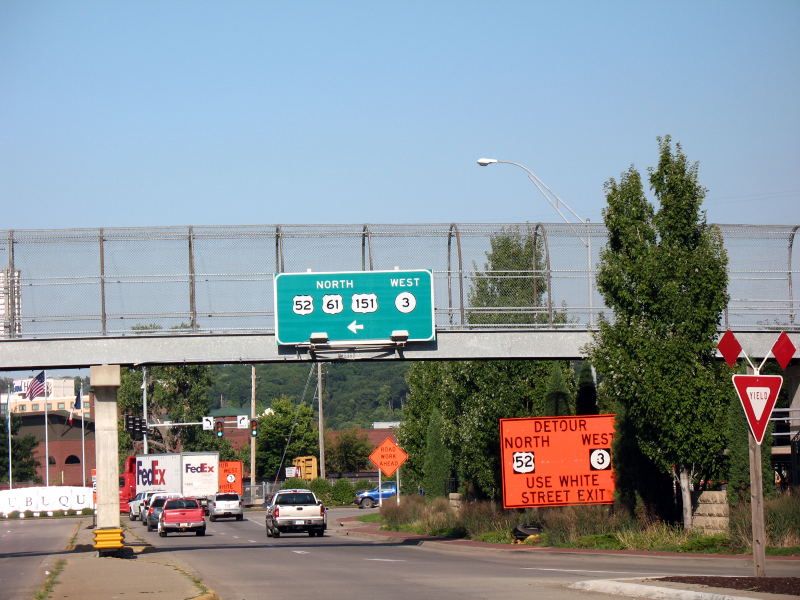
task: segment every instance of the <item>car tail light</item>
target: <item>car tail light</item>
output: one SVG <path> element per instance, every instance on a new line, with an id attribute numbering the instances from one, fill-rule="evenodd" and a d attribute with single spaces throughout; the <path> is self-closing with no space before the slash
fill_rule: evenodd
<path id="1" fill-rule="evenodd" d="M 275 517 L 279 517 L 280 515 L 280 510 L 278 506 L 276 506 L 273 512 L 273 516 Z"/>
<path id="2" fill-rule="evenodd" d="M 324 505 L 320 505 L 320 516 L 325 516 L 325 509 Z"/>

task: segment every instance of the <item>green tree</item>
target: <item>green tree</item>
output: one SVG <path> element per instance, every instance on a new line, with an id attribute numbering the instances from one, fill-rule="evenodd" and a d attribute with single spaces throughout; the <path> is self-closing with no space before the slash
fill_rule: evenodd
<path id="1" fill-rule="evenodd" d="M 597 402 L 597 393 L 590 361 L 584 360 L 581 365 L 578 381 L 578 388 L 576 400 L 576 415 L 594 415 L 599 414 L 599 408 Z"/>
<path id="2" fill-rule="evenodd" d="M 148 423 L 162 423 L 166 421 L 183 422 L 199 422 L 210 410 L 207 391 L 211 383 L 211 367 L 200 365 L 172 365 L 147 368 Z M 208 432 L 203 432 L 198 425 L 177 427 L 157 427 L 148 438 L 148 444 L 152 446 L 151 451 L 171 452 L 180 451 L 220 450 L 222 456 L 232 456 L 229 440 L 219 440 Z M 118 392 L 118 404 L 121 412 L 143 417 L 142 368 L 122 368 L 121 385 Z M 120 451 L 133 452 L 141 451 L 142 442 L 131 442 L 129 437 L 120 436 Z"/>
<path id="3" fill-rule="evenodd" d="M 365 469 L 368 463 L 371 449 L 366 435 L 356 428 L 340 432 L 335 440 L 326 443 L 326 471 L 333 473 L 352 473 Z"/>
<path id="4" fill-rule="evenodd" d="M 36 470 L 39 465 L 38 461 L 34 458 L 34 451 L 39 443 L 34 435 L 19 435 L 21 420 L 11 415 L 11 449 L 12 477 L 15 482 L 28 481 L 40 482 L 41 478 L 36 475 Z M 3 450 L 0 454 L 0 481 L 8 482 L 8 457 L 7 446 L 3 443 Z M 4 415 L 0 420 L 0 430 L 4 438 L 7 434 L 8 424 Z"/>
<path id="5" fill-rule="evenodd" d="M 545 414 L 545 391 L 551 368 L 546 361 L 468 361 L 464 362 L 416 362 L 407 374 L 409 393 L 404 410 L 404 420 L 398 431 L 398 440 L 410 459 L 403 468 L 404 478 L 412 485 L 421 485 L 424 475 L 425 442 L 431 412 L 435 407 L 442 415 L 442 437 L 453 458 L 453 470 L 456 474 L 462 491 L 472 497 L 498 499 L 501 492 L 499 418 L 541 416 Z"/>
<path id="6" fill-rule="evenodd" d="M 543 304 L 543 299 L 547 290 L 546 267 L 543 257 L 544 253 L 543 237 L 533 227 L 527 226 L 523 229 L 515 226 L 492 236 L 490 240 L 491 250 L 486 253 L 487 261 L 481 270 L 474 264 L 475 273 L 468 296 L 469 306 L 476 310 L 469 310 L 468 319 L 471 324 L 525 324 L 554 322 L 554 314 L 551 305 Z"/>
<path id="7" fill-rule="evenodd" d="M 451 475 L 452 454 L 446 446 L 442 437 L 443 433 L 442 415 L 435 406 L 431 411 L 426 436 L 422 486 L 427 497 L 440 497 L 445 495 L 447 488 L 447 481 Z"/>
<path id="8" fill-rule="evenodd" d="M 294 458 L 301 456 L 318 455 L 318 437 L 314 413 L 310 405 L 303 403 L 295 405 L 286 397 L 273 400 L 270 411 L 259 418 L 259 431 L 256 443 L 256 455 L 257 477 L 271 480 L 279 477 L 281 468 L 291 465 Z"/>
<path id="9" fill-rule="evenodd" d="M 572 406 L 572 395 L 564 380 L 564 363 L 553 361 L 550 367 L 550 375 L 545 396 L 545 416 L 551 416 L 570 415 L 573 413 Z"/>
<path id="10" fill-rule="evenodd" d="M 410 458 L 404 470 L 412 484 L 421 485 L 424 475 L 425 440 L 431 411 L 436 407 L 442 415 L 442 439 L 452 455 L 453 467 L 462 491 L 473 497 L 497 499 L 500 495 L 500 447 L 498 419 L 510 417 L 541 416 L 545 414 L 545 390 L 551 368 L 546 361 L 470 361 L 441 363 L 414 363 L 407 373 L 408 394 L 398 438 Z M 548 288 L 543 237 L 534 226 L 506 228 L 492 237 L 483 270 L 477 268 L 468 296 L 469 304 L 468 320 L 470 324 L 501 323 L 520 325 L 539 323 L 564 323 L 565 314 L 554 312 L 550 303 L 543 300 Z M 568 371 L 568 363 L 561 362 L 562 374 Z"/>
<path id="11" fill-rule="evenodd" d="M 718 469 L 725 443 L 724 410 L 732 393 L 727 368 L 715 360 L 717 329 L 727 301 L 727 258 L 718 229 L 708 225 L 700 208 L 706 190 L 698 182 L 698 164 L 689 164 L 679 143 L 674 151 L 669 137 L 659 138 L 659 165 L 650 171 L 649 184 L 660 206 L 657 213 L 646 199 L 639 173 L 632 167 L 622 175 L 619 183 L 612 179 L 606 184 L 607 207 L 602 211 L 608 231 L 608 244 L 601 254 L 597 283 L 608 307 L 613 311 L 614 321 L 601 320 L 590 350 L 592 361 L 604 378 L 599 391 L 606 401 L 617 407 L 619 435 L 633 435 L 636 449 L 662 472 L 672 474 L 680 483 L 684 527 L 691 525 L 690 485 L 693 479 Z M 634 498 L 638 490 L 621 490 L 621 497 Z M 619 481 L 618 488 L 631 482 Z"/>

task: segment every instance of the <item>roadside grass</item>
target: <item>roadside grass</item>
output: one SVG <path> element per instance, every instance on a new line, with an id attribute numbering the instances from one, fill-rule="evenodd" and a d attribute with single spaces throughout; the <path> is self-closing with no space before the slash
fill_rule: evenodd
<path id="1" fill-rule="evenodd" d="M 49 597 L 58 581 L 58 577 L 62 571 L 66 563 L 66 559 L 59 559 L 49 572 L 41 589 L 34 594 L 34 600 L 45 600 Z"/>
<path id="2" fill-rule="evenodd" d="M 384 529 L 441 537 L 457 537 L 492 543 L 515 543 L 513 532 L 517 524 L 540 528 L 543 533 L 530 536 L 520 543 L 536 546 L 609 550 L 634 550 L 716 554 L 746 554 L 751 552 L 749 505 L 732 509 L 729 535 L 705 535 L 697 531 L 684 531 L 680 524 L 670 524 L 645 518 L 636 518 L 614 510 L 611 505 L 558 507 L 520 511 L 505 510 L 491 502 L 463 502 L 459 510 L 452 509 L 445 498 L 431 499 L 416 495 L 404 496 L 400 506 L 393 503 L 384 505 L 379 513 L 358 517 L 365 522 L 382 522 Z M 768 540 L 767 555 L 800 556 L 800 497 L 787 495 L 765 501 Z"/>

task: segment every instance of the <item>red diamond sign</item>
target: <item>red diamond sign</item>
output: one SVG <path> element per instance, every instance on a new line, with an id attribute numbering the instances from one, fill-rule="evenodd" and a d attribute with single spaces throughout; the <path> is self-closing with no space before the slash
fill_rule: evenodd
<path id="1" fill-rule="evenodd" d="M 742 348 L 732 331 L 727 330 L 718 343 L 717 347 L 723 357 L 730 366 L 733 367 L 741 352 Z"/>
<path id="2" fill-rule="evenodd" d="M 783 369 L 785 370 L 792 358 L 796 350 L 788 335 L 784 332 L 782 332 L 775 343 L 772 348 L 772 353 Z"/>
<path id="3" fill-rule="evenodd" d="M 759 446 L 763 440 L 765 431 L 776 402 L 782 384 L 783 378 L 778 375 L 732 375 L 733 382 L 740 399 L 752 433 Z"/>

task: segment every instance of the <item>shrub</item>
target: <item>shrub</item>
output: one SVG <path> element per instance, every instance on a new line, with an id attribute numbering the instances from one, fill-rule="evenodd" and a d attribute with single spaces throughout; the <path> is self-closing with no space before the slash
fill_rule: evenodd
<path id="1" fill-rule="evenodd" d="M 617 532 L 616 536 L 622 545 L 622 549 L 634 549 L 654 551 L 677 551 L 687 543 L 691 534 L 687 532 L 681 527 L 674 526 L 661 522 L 657 522 L 643 530 L 630 530 Z"/>
<path id="2" fill-rule="evenodd" d="M 308 489 L 309 483 L 308 481 L 300 478 L 287 478 L 282 484 L 280 489 Z"/>
<path id="3" fill-rule="evenodd" d="M 29 518 L 33 517 L 33 511 L 29 510 L 27 510 L 23 512 L 25 518 Z"/>
<path id="4" fill-rule="evenodd" d="M 456 511 L 452 510 L 447 499 L 438 497 L 427 503 L 426 510 L 424 510 L 420 524 L 423 531 L 430 535 L 445 537 L 463 537 L 467 534 L 464 526 L 459 522 Z"/>
<path id="5" fill-rule="evenodd" d="M 766 534 L 768 547 L 781 547 L 786 548 L 800 546 L 800 495 L 783 494 L 774 498 L 765 499 L 764 505 Z M 730 520 L 730 535 L 733 546 L 738 552 L 751 552 L 752 537 L 751 520 L 751 505 L 743 502 L 731 507 Z"/>
<path id="6" fill-rule="evenodd" d="M 86 516 L 94 514 L 94 509 L 88 508 L 83 508 L 82 510 L 81 508 L 80 514 Z"/>
<path id="7" fill-rule="evenodd" d="M 374 489 L 378 485 L 368 480 L 359 480 L 353 485 L 354 493 L 361 491 Z"/>
<path id="8" fill-rule="evenodd" d="M 613 510 L 610 506 L 600 505 L 598 506 L 578 506 L 556 507 L 541 509 L 531 513 L 531 520 L 544 529 L 548 544 L 556 546 L 571 544 L 582 537 L 632 530 L 637 528 L 636 521 L 623 512 Z"/>
<path id="9" fill-rule="evenodd" d="M 395 502 L 388 503 L 384 503 L 381 509 L 381 516 L 384 520 L 386 527 L 391 530 L 399 530 L 402 525 L 408 525 L 419 522 L 422 518 L 425 508 L 425 500 L 423 496 L 415 495 L 403 496 L 399 505 Z"/>
<path id="10" fill-rule="evenodd" d="M 333 503 L 332 496 L 332 484 L 326 479 L 318 478 L 313 480 L 308 484 L 308 488 L 316 495 L 318 499 L 322 501 L 324 505 L 329 505 Z"/>
<path id="11" fill-rule="evenodd" d="M 704 535 L 693 534 L 682 544 L 678 547 L 678 551 L 683 552 L 714 553 L 730 553 L 732 550 L 730 539 L 724 535 Z"/>
<path id="12" fill-rule="evenodd" d="M 65 516 L 65 511 L 61 509 L 58 510 L 54 511 L 53 512 L 53 517 L 60 518 Z"/>
<path id="13" fill-rule="evenodd" d="M 512 542 L 512 532 L 516 525 L 526 523 L 527 519 L 525 514 L 501 509 L 496 504 L 485 502 L 464 502 L 459 512 L 459 517 L 467 536 L 473 539 L 484 541 L 491 541 L 485 538 L 487 534 L 494 538 L 499 531 L 503 539 L 507 538 Z"/>
<path id="14" fill-rule="evenodd" d="M 333 503 L 341 505 L 348 504 L 352 504 L 355 494 L 355 490 L 352 484 L 346 479 L 338 479 L 333 485 L 331 490 Z"/>

